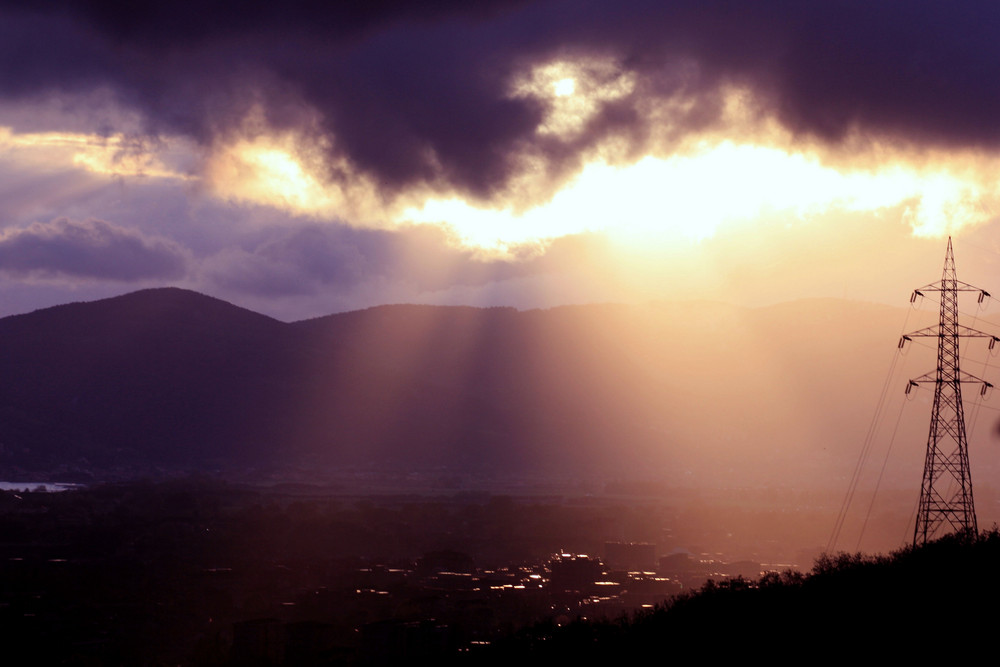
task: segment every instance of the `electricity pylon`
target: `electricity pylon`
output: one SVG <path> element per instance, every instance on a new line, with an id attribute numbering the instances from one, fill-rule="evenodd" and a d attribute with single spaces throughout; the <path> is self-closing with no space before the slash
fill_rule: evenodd
<path id="1" fill-rule="evenodd" d="M 903 336 L 900 345 L 915 337 L 934 337 L 938 338 L 936 370 L 909 381 L 907 392 L 921 383 L 934 383 L 934 397 L 918 511 L 913 542 L 915 546 L 931 540 L 941 527 L 974 535 L 978 532 L 974 505 L 961 386 L 965 383 L 982 383 L 982 394 L 993 385 L 959 369 L 960 338 L 988 338 L 990 350 L 1000 339 L 958 323 L 958 292 L 979 292 L 979 302 L 990 296 L 986 291 L 957 280 L 951 238 L 949 237 L 941 281 L 916 289 L 911 297 L 911 303 L 926 292 L 940 292 L 940 315 L 938 324 Z"/>

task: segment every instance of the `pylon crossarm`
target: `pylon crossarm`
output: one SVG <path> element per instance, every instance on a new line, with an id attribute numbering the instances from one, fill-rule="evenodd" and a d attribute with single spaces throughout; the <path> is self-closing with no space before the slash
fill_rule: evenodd
<path id="1" fill-rule="evenodd" d="M 991 339 L 991 345 L 1000 342 L 1000 337 L 963 325 L 957 325 L 955 335 L 960 337 L 981 338 L 986 338 Z M 940 324 L 936 324 L 920 330 L 906 334 L 902 337 L 904 340 L 916 337 L 932 337 L 936 338 L 942 336 Z"/>
<path id="2" fill-rule="evenodd" d="M 974 383 L 986 385 L 988 387 L 993 387 L 992 384 L 984 380 L 964 371 L 958 370 L 957 375 L 954 379 L 945 379 L 940 381 L 945 382 Z M 931 371 L 909 381 L 909 385 L 928 383 L 935 383 L 939 381 L 937 371 Z"/>
<path id="3" fill-rule="evenodd" d="M 947 291 L 958 291 L 979 292 L 983 294 L 987 297 L 991 296 L 988 291 L 956 279 L 947 281 L 948 285 L 942 284 L 946 281 L 937 281 L 914 290 L 914 295 L 922 295 L 922 292 Z"/>

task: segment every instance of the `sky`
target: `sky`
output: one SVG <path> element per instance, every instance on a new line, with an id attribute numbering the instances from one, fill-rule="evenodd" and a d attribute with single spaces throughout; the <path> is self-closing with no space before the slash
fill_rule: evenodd
<path id="1" fill-rule="evenodd" d="M 827 296 L 905 305 L 911 289 L 938 279 L 947 235 L 953 235 L 960 279 L 1000 291 L 1000 48 L 995 38 L 1000 6 L 992 2 L 684 2 L 601 0 L 372 2 L 151 0 L 147 2 L 0 0 L 0 316 L 170 284 L 192 289 L 289 321 L 387 303 L 502 305 L 529 308 L 574 303 L 709 299 L 750 306 Z"/>

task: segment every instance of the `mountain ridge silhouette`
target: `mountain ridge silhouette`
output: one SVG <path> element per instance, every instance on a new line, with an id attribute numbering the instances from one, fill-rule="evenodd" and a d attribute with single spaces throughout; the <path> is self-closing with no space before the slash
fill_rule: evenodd
<path id="1" fill-rule="evenodd" d="M 753 309 L 710 302 L 576 305 L 540 310 L 454 306 L 389 305 L 286 323 L 209 296 L 177 288 L 157 288 L 92 302 L 67 304 L 0 319 L 0 423 L 0 470 L 10 475 L 32 471 L 279 470 L 284 468 L 454 472 L 465 474 L 652 476 L 674 477 L 744 475 L 750 480 L 816 472 L 847 456 L 852 464 L 898 336 L 902 309 L 858 302 L 813 299 Z"/>

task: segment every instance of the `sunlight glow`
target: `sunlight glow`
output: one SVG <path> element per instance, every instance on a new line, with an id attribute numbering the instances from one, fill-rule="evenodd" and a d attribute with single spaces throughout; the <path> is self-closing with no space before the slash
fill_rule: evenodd
<path id="1" fill-rule="evenodd" d="M 554 135 L 564 138 L 568 138 L 584 129 L 604 103 L 625 97 L 635 91 L 636 79 L 634 74 L 623 69 L 615 60 L 606 58 L 590 58 L 575 60 L 561 60 L 534 67 L 530 71 L 515 79 L 511 87 L 510 96 L 517 98 L 531 97 L 541 101 L 547 109 L 546 117 L 535 131 L 540 135 Z"/>
<path id="2" fill-rule="evenodd" d="M 703 142 L 667 157 L 647 157 L 623 166 L 595 158 L 546 202 L 533 206 L 510 198 L 494 205 L 415 189 L 388 200 L 379 196 L 377 187 L 350 167 L 346 160 L 331 159 L 329 149 L 299 135 L 256 132 L 214 148 L 204 163 L 203 176 L 209 191 L 222 199 L 280 208 L 296 214 L 369 226 L 436 224 L 451 230 L 457 244 L 494 256 L 521 255 L 558 237 L 592 231 L 633 246 L 689 246 L 717 235 L 724 226 L 751 226 L 755 221 L 778 217 L 802 220 L 831 212 L 874 212 L 892 209 L 916 236 L 937 236 L 989 221 L 1000 203 L 1000 186 L 985 175 L 998 172 L 997 159 L 971 156 L 946 156 L 914 163 L 901 156 L 862 169 L 830 165 L 807 153 L 725 140 Z M 175 147 L 169 141 L 145 142 L 121 135 L 103 136 L 68 133 L 18 133 L 0 126 L 0 153 L 43 166 L 62 164 L 100 175 L 191 179 L 169 163 L 184 163 L 169 151 L 195 153 L 191 147 Z M 572 132 L 607 95 L 628 94 L 628 80 L 606 61 L 569 64 L 559 63 L 536 69 L 522 87 L 522 94 L 546 94 L 551 114 L 537 132 Z"/>
<path id="3" fill-rule="evenodd" d="M 209 158 L 205 171 L 206 181 L 217 196 L 231 201 L 272 206 L 307 216 L 346 219 L 358 224 L 369 224 L 382 215 L 374 187 L 365 179 L 351 172 L 346 162 L 329 165 L 329 154 L 326 149 L 291 133 L 278 134 L 262 134 L 249 138 L 242 138 L 217 148 Z M 342 176 L 335 181 L 322 176 L 333 171 Z"/>
<path id="4" fill-rule="evenodd" d="M 253 146 L 245 143 L 234 148 L 247 165 L 253 184 L 256 188 L 266 187 L 267 191 L 278 197 L 293 208 L 322 208 L 330 204 L 329 198 L 323 187 L 312 177 L 306 173 L 302 166 L 293 155 L 279 148 Z"/>
<path id="5" fill-rule="evenodd" d="M 154 142 L 120 134 L 105 136 L 93 134 L 58 132 L 30 133 L 16 133 L 10 128 L 0 126 L 0 153 L 15 153 L 27 162 L 47 166 L 72 166 L 96 174 L 119 177 L 143 177 L 177 179 L 187 179 L 191 176 L 168 165 L 178 148 L 171 142 L 162 141 Z"/>
<path id="6" fill-rule="evenodd" d="M 554 94 L 558 97 L 572 95 L 575 91 L 576 87 L 574 78 L 565 78 L 557 81 L 553 84 Z"/>
<path id="7" fill-rule="evenodd" d="M 523 212 L 476 207 L 456 198 L 426 201 L 423 206 L 406 209 L 400 220 L 448 224 L 465 244 L 503 252 L 516 244 L 583 232 L 603 232 L 628 243 L 694 243 L 713 236 L 722 225 L 748 224 L 765 216 L 782 214 L 804 219 L 833 210 L 856 212 L 903 207 L 903 218 L 918 235 L 936 235 L 989 219 L 991 212 L 983 203 L 995 197 L 995 191 L 974 180 L 961 178 L 947 171 L 924 171 L 897 163 L 876 171 L 841 171 L 821 164 L 818 160 L 772 148 L 723 142 L 690 154 L 665 158 L 648 157 L 622 168 L 599 162 L 588 164 L 576 178 L 547 203 Z"/>

